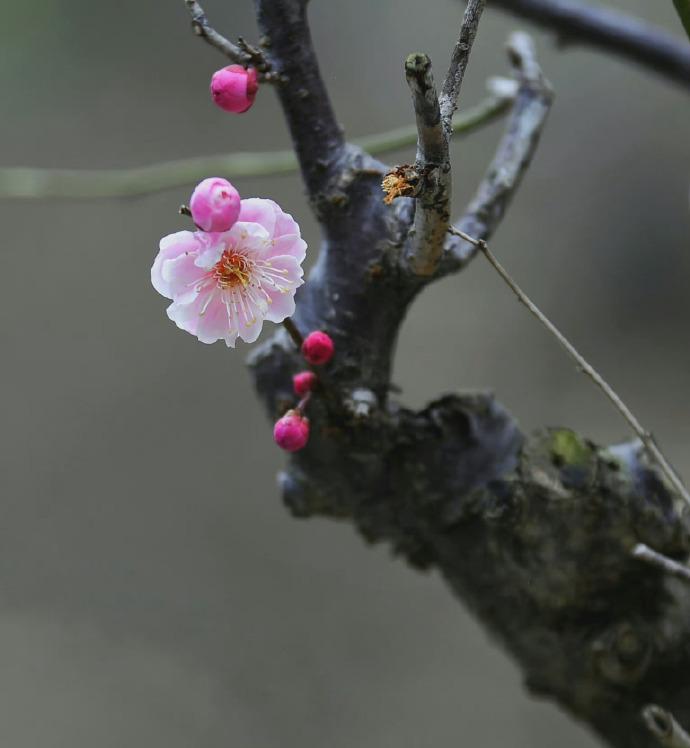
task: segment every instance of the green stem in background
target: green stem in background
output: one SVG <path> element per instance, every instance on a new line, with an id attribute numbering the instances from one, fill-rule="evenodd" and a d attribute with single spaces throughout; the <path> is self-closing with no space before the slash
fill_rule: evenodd
<path id="1" fill-rule="evenodd" d="M 271 152 L 235 153 L 189 158 L 126 169 L 80 170 L 14 167 L 0 168 L 0 198 L 65 198 L 72 199 L 140 196 L 197 182 L 211 174 L 230 178 L 254 177 L 292 173 L 299 167 L 293 150 Z M 512 102 L 512 96 L 492 96 L 458 116 L 453 123 L 453 133 L 466 135 L 495 120 L 508 110 Z M 399 149 L 417 143 L 417 129 L 412 125 L 356 139 L 355 143 L 373 155 Z"/>
<path id="2" fill-rule="evenodd" d="M 683 26 L 689 39 L 690 39 L 690 0 L 673 0 L 674 5 Z"/>

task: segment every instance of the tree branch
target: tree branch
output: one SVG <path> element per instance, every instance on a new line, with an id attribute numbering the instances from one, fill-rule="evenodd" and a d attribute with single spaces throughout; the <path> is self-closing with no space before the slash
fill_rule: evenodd
<path id="1" fill-rule="evenodd" d="M 646 725 L 650 732 L 656 737 L 658 744 L 664 748 L 690 748 L 690 737 L 676 721 L 672 714 L 658 706 L 651 704 L 643 709 L 642 714 Z"/>
<path id="2" fill-rule="evenodd" d="M 690 583 L 690 567 L 667 557 L 655 551 L 642 543 L 638 543 L 634 548 L 632 553 L 634 557 L 660 569 L 666 573 Z"/>
<path id="3" fill-rule="evenodd" d="M 196 0 L 184 0 L 192 20 L 192 27 L 195 33 L 202 38 L 210 45 L 216 48 L 230 60 L 236 64 L 247 65 L 252 64 L 252 60 L 251 56 L 237 45 L 231 42 L 216 31 L 209 23 L 206 15 L 202 8 Z"/>
<path id="4" fill-rule="evenodd" d="M 579 43 L 593 47 L 607 54 L 616 54 L 636 64 L 652 70 L 685 87 L 690 87 L 690 46 L 683 40 L 636 18 L 611 9 L 592 6 L 581 0 L 490 0 L 492 7 L 498 7 L 513 14 L 529 19 L 538 25 L 556 31 L 562 41 Z"/>
<path id="5" fill-rule="evenodd" d="M 518 188 L 535 152 L 553 100 L 553 91 L 543 75 L 536 59 L 534 47 L 529 37 L 522 33 L 513 33 L 508 41 L 508 52 L 519 83 L 518 93 L 501 140 L 493 160 L 473 199 L 456 226 L 460 231 L 480 239 L 488 239 L 499 224 L 512 197 Z M 446 243 L 445 254 L 439 270 L 439 276 L 462 269 L 476 255 L 476 247 L 456 236 Z"/>
<path id="6" fill-rule="evenodd" d="M 441 116 L 447 139 L 450 138 L 451 121 L 457 106 L 457 101 L 480 19 L 485 6 L 485 0 L 469 0 L 466 7 L 460 32 L 452 54 L 450 66 L 443 84 L 440 99 Z"/>
<path id="7" fill-rule="evenodd" d="M 642 443 L 670 484 L 690 508 L 690 495 L 678 475 L 654 440 L 650 432 L 643 428 L 638 419 L 611 386 L 534 303 L 513 279 L 489 249 L 484 240 L 478 240 L 452 227 L 450 231 L 478 248 L 517 298 L 554 338 L 576 364 L 579 370 L 587 376 L 604 394 L 619 412 Z"/>
<path id="8" fill-rule="evenodd" d="M 255 0 L 257 18 L 272 69 L 284 81 L 277 88 L 309 197 L 318 214 L 323 217 L 333 205 L 329 201 L 329 193 L 342 170 L 341 162 L 346 152 L 343 133 L 336 120 L 326 88 L 321 77 L 308 25 L 305 0 Z"/>

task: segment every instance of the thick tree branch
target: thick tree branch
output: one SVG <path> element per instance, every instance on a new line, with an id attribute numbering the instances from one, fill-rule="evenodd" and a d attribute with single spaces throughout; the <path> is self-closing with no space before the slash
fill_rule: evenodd
<path id="1" fill-rule="evenodd" d="M 333 203 L 329 199 L 334 182 L 342 172 L 341 160 L 347 155 L 342 131 L 336 120 L 326 88 L 321 77 L 308 25 L 305 0 L 255 0 L 258 21 L 272 69 L 280 76 L 283 82 L 277 89 L 290 131 L 310 199 L 318 214 L 324 219 Z"/>
<path id="2" fill-rule="evenodd" d="M 690 87 L 690 45 L 684 40 L 633 17 L 611 9 L 593 6 L 581 0 L 490 0 L 490 7 L 497 7 L 530 20 L 540 26 L 556 31 L 561 41 L 584 44 L 600 50 L 606 54 L 616 54 L 636 64 L 654 71 L 686 87 Z"/>
<path id="3" fill-rule="evenodd" d="M 514 32 L 509 39 L 508 52 L 519 82 L 518 93 L 503 136 L 487 173 L 465 213 L 456 224 L 457 229 L 479 239 L 488 239 L 499 224 L 528 167 L 535 152 L 553 99 L 553 91 L 543 75 L 537 62 L 533 44 L 526 34 Z M 475 246 L 455 236 L 447 242 L 445 254 L 438 274 L 442 275 L 462 269 L 476 254 Z"/>
<path id="4" fill-rule="evenodd" d="M 449 69 L 443 84 L 440 99 L 441 118 L 447 139 L 450 138 L 451 120 L 456 109 L 460 90 L 479 23 L 485 4 L 485 0 L 469 0 L 466 7 L 458 39 L 453 50 Z"/>
<path id="5" fill-rule="evenodd" d="M 690 509 L 690 495 L 679 476 L 656 443 L 650 432 L 645 429 L 631 410 L 612 387 L 535 304 L 513 279 L 490 250 L 484 240 L 478 240 L 452 227 L 450 231 L 473 245 L 482 252 L 491 265 L 517 298 L 539 322 L 555 339 L 582 372 L 596 385 L 619 412 L 639 439 L 673 488 L 683 499 Z"/>

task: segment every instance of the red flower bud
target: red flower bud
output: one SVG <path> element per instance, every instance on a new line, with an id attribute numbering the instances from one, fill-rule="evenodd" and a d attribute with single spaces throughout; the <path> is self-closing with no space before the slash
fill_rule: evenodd
<path id="1" fill-rule="evenodd" d="M 302 397 L 313 390 L 317 383 L 317 377 L 315 373 L 310 371 L 303 371 L 293 375 L 293 388 L 296 395 Z"/>
<path id="2" fill-rule="evenodd" d="M 301 450 L 307 443 L 309 436 L 309 421 L 296 410 L 290 410 L 276 422 L 273 433 L 275 442 L 281 449 L 291 452 Z"/>
<path id="3" fill-rule="evenodd" d="M 320 331 L 313 331 L 305 339 L 302 345 L 302 353 L 307 362 L 313 365 L 322 365 L 328 362 L 334 354 L 334 343 L 330 336 L 324 332 Z"/>
<path id="4" fill-rule="evenodd" d="M 212 77 L 210 87 L 212 98 L 215 104 L 225 111 L 236 113 L 241 113 L 246 111 L 252 106 L 258 90 L 258 78 L 256 69 L 250 67 L 246 69 L 240 65 L 231 65 L 217 71 Z"/>

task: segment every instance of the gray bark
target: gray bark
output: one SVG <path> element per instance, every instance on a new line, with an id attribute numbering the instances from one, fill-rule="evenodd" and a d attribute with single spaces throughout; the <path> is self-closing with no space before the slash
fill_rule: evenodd
<path id="1" fill-rule="evenodd" d="M 325 329 L 335 340 L 336 355 L 323 374 L 323 390 L 309 405 L 312 434 L 308 447 L 292 456 L 280 479 L 283 501 L 296 517 L 326 516 L 351 522 L 367 542 L 385 542 L 415 569 L 436 569 L 521 667 L 529 691 L 554 700 L 617 748 L 652 748 L 656 739 L 642 723 L 641 708 L 653 701 L 674 713 L 680 724 L 690 725 L 690 596 L 687 584 L 632 555 L 638 542 L 678 560 L 690 550 L 690 525 L 680 498 L 670 493 L 638 444 L 601 448 L 565 428 L 524 436 L 509 413 L 488 394 L 446 395 L 419 411 L 408 410 L 391 395 L 391 367 L 398 331 L 415 296 L 434 278 L 463 268 L 473 251 L 462 241 L 447 241 L 439 270 L 433 278 L 414 275 L 403 260 L 413 241 L 414 200 L 403 198 L 384 206 L 380 184 L 387 167 L 344 141 L 320 78 L 301 0 L 255 0 L 270 67 L 282 77 L 279 93 L 300 160 L 306 188 L 325 235 L 316 265 L 299 295 L 295 322 L 300 330 Z M 522 85 L 493 165 L 459 225 L 468 233 L 486 239 L 497 226 L 534 150 L 552 97 L 523 36 L 511 47 Z M 259 395 L 273 419 L 295 404 L 290 379 L 304 364 L 288 335 L 281 331 L 253 352 L 250 363 Z"/>

